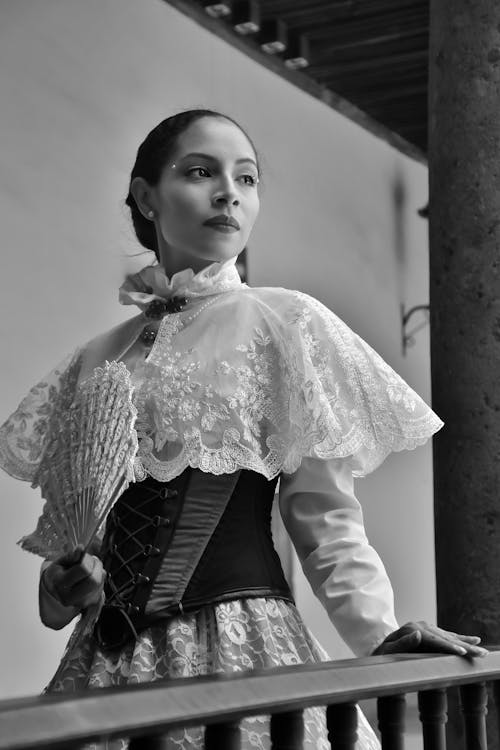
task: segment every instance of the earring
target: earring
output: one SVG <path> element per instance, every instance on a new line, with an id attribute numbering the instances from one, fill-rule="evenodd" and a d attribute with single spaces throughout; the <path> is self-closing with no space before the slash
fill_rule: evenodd
<path id="1" fill-rule="evenodd" d="M 153 219 L 154 217 L 154 212 L 155 211 L 152 210 L 148 211 L 147 216 L 149 219 Z"/>

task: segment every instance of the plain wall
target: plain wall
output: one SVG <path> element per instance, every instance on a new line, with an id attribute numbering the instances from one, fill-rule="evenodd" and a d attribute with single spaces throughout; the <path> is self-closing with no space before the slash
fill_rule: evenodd
<path id="1" fill-rule="evenodd" d="M 400 307 L 427 302 L 427 226 L 415 213 L 427 200 L 427 170 L 207 32 L 160 0 L 18 0 L 0 4 L 0 172 L 0 222 L 3 246 L 0 285 L 2 364 L 0 422 L 9 415 L 29 387 L 75 346 L 131 314 L 117 304 L 117 289 L 126 269 L 134 270 L 148 262 L 133 238 L 123 204 L 138 143 L 159 120 L 183 108 L 198 106 L 218 108 L 236 118 L 250 133 L 261 153 L 264 171 L 261 215 L 249 245 L 249 283 L 299 288 L 321 299 L 371 344 L 424 398 L 429 399 L 428 330 L 422 329 L 407 356 L 402 357 Z M 430 446 L 392 457 L 373 475 L 356 483 L 370 537 L 383 558 L 395 586 L 399 619 L 435 618 L 434 598 L 431 453 Z M 16 548 L 15 541 L 33 529 L 42 506 L 39 493 L 1 473 L 0 482 L 1 625 L 4 645 L 0 683 L 0 697 L 39 692 L 54 672 L 70 629 L 57 634 L 43 628 L 37 616 L 37 581 L 40 560 Z M 342 653 L 338 638 L 297 569 L 295 577 L 298 603 L 308 624 L 332 655 Z"/>

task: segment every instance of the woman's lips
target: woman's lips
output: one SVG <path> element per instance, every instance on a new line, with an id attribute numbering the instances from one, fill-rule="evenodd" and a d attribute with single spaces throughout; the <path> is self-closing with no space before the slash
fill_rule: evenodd
<path id="1" fill-rule="evenodd" d="M 225 229 L 229 227 L 234 230 L 239 230 L 240 226 L 238 222 L 235 217 L 224 213 L 212 217 L 208 219 L 203 223 L 206 225 L 215 228 L 224 227 Z"/>
<path id="2" fill-rule="evenodd" d="M 208 228 L 225 234 L 229 233 L 233 233 L 239 231 L 236 227 L 228 224 L 224 224 L 220 223 L 221 224 L 212 223 L 214 224 L 205 224 Z"/>

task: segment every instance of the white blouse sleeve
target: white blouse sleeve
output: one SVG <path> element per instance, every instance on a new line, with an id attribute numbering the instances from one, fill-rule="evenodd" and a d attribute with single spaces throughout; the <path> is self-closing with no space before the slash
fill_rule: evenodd
<path id="1" fill-rule="evenodd" d="M 322 460 L 308 457 L 303 459 L 299 468 L 294 474 L 281 474 L 279 498 L 281 516 L 299 557 L 306 578 L 341 636 L 357 656 L 369 655 L 392 632 L 399 627 L 394 614 L 393 591 L 382 561 L 367 539 L 364 527 L 361 507 L 354 494 L 352 472 L 348 462 L 342 459 Z"/>

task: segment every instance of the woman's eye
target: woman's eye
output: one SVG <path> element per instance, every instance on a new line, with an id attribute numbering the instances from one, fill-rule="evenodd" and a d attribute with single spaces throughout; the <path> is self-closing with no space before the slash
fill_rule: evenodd
<path id="1" fill-rule="evenodd" d="M 189 176 L 198 177 L 207 177 L 211 176 L 207 168 L 201 167 L 196 167 L 189 169 L 187 173 Z"/>
<path id="2" fill-rule="evenodd" d="M 242 179 L 245 184 L 254 186 L 258 184 L 258 178 L 253 175 L 249 174 L 244 174 L 246 175 L 242 175 L 240 179 Z"/>

